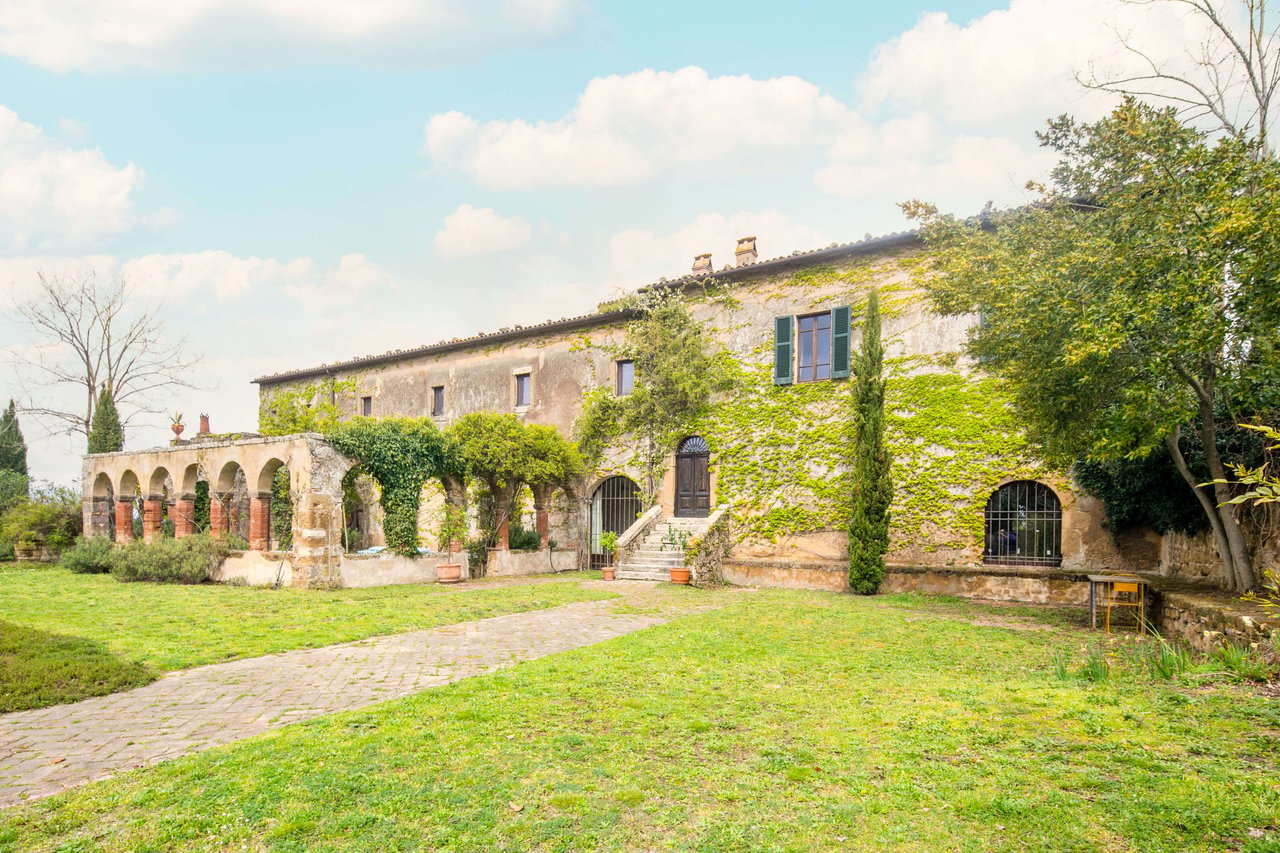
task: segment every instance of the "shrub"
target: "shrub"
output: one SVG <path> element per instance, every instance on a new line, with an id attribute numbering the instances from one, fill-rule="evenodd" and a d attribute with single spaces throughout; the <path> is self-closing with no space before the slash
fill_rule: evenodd
<path id="1" fill-rule="evenodd" d="M 96 536 L 92 537 L 78 537 L 73 547 L 63 552 L 58 565 L 75 573 L 93 574 L 110 572 L 111 566 L 110 560 L 113 549 L 111 541 L 107 537 Z"/>
<path id="2" fill-rule="evenodd" d="M 0 514 L 16 503 L 29 497 L 29 481 L 27 476 L 10 470 L 0 469 Z"/>
<path id="3" fill-rule="evenodd" d="M 180 539 L 159 539 L 151 543 L 135 542 L 124 548 L 113 551 L 110 556 L 111 574 L 118 580 L 124 582 L 140 581 L 162 583 L 202 583 L 209 580 L 212 573 L 226 557 L 229 550 L 225 542 L 199 533 Z"/>
<path id="4" fill-rule="evenodd" d="M 514 522 L 509 525 L 508 536 L 508 547 L 512 550 L 538 550 L 541 546 L 541 538 L 536 529 L 527 529 L 518 523 Z"/>
<path id="5" fill-rule="evenodd" d="M 74 492 L 62 487 L 50 486 L 36 491 L 30 498 L 18 498 L 0 517 L 0 546 L 10 549 L 14 547 L 43 548 L 56 555 L 73 544 L 82 529 L 80 500 Z"/>

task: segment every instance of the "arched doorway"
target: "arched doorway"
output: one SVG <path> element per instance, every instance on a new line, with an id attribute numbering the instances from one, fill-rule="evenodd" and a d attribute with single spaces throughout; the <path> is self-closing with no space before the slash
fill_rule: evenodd
<path id="1" fill-rule="evenodd" d="M 613 476 L 602 481 L 594 491 L 591 506 L 589 553 L 591 568 L 599 568 L 608 562 L 607 557 L 600 545 L 601 534 L 609 531 L 620 534 L 624 532 L 637 520 L 642 510 L 639 485 L 625 476 Z"/>
<path id="2" fill-rule="evenodd" d="M 696 518 L 705 517 L 709 514 L 710 500 L 709 465 L 709 447 L 706 441 L 699 436 L 692 436 L 683 440 L 678 447 L 676 458 L 676 483 L 675 516 Z"/>
<path id="3" fill-rule="evenodd" d="M 1062 560 L 1061 547 L 1062 512 L 1059 498 L 1048 486 L 1034 481 L 1015 481 L 1000 487 L 988 500 L 984 515 L 985 538 L 983 558 L 986 564 L 1001 564 L 1059 566 Z"/>

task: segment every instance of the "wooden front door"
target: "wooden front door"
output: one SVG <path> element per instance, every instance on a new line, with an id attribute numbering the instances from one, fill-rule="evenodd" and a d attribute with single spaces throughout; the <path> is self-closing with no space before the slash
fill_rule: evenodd
<path id="1" fill-rule="evenodd" d="M 710 500 L 709 461 L 709 450 L 704 440 L 695 437 L 681 442 L 681 448 L 676 457 L 676 517 L 705 517 L 709 514 Z"/>

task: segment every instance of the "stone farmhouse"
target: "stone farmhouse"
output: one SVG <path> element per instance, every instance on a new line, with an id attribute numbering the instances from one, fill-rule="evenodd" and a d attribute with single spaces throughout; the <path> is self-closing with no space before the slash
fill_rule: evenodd
<path id="1" fill-rule="evenodd" d="M 840 589 L 845 582 L 850 359 L 859 342 L 862 307 L 871 288 L 880 292 L 887 352 L 887 440 L 894 457 L 889 588 L 1041 601 L 1080 601 L 1085 571 L 1209 572 L 1216 560 L 1202 539 L 1134 533 L 1117 545 L 1099 501 L 1077 490 L 1064 472 L 1049 470 L 1030 451 L 999 384 L 960 354 L 967 331 L 978 317 L 942 317 L 930 311 L 918 287 L 930 264 L 917 235 L 906 232 L 760 261 L 754 236 L 739 240 L 732 263 L 715 270 L 710 254 L 698 255 L 688 275 L 647 285 L 679 294 L 731 360 L 741 381 L 668 455 L 654 506 L 646 510 L 640 499 L 643 472 L 634 442 L 624 437 L 609 448 L 602 465 L 571 490 L 530 496 L 526 525 L 540 532 L 543 551 L 516 554 L 501 539 L 490 556 L 489 573 L 518 573 L 603 564 L 602 533 L 620 534 L 619 576 L 664 578 L 667 565 L 685 561 L 676 544 L 691 533 L 706 538 L 696 565 L 699 576 L 741 583 Z M 128 539 L 133 500 L 142 496 L 144 536 L 157 536 L 162 515 L 178 518 L 177 536 L 190 528 L 182 519 L 200 479 L 223 504 L 208 520 L 214 530 L 239 530 L 251 548 L 226 570 L 255 582 L 285 577 L 299 585 L 360 585 L 432 578 L 428 560 L 359 565 L 344 531 L 357 526 L 364 546 L 381 544 L 376 487 L 359 483 L 360 506 L 343 509 L 341 479 L 353 465 L 315 435 L 278 439 L 211 435 L 206 425 L 195 439 L 152 451 L 85 457 L 87 528 Z M 443 427 L 470 411 L 514 412 L 526 422 L 552 425 L 569 437 L 591 389 L 625 396 L 635 380 L 633 364 L 609 355 L 636 314 L 622 303 L 603 303 L 594 313 L 256 378 L 263 403 L 283 392 L 327 393 L 349 416 L 425 416 Z M 273 554 L 270 478 L 281 465 L 289 469 L 296 508 L 289 554 Z M 424 542 L 434 541 L 443 500 L 438 486 L 428 486 L 420 521 Z"/>

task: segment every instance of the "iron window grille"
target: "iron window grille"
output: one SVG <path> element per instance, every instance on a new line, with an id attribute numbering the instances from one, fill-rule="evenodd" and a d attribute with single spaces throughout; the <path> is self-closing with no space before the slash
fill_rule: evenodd
<path id="1" fill-rule="evenodd" d="M 614 476 L 606 479 L 597 487 L 592 497 L 590 527 L 590 568 L 598 568 L 606 564 L 608 558 L 600 546 L 601 535 L 608 531 L 622 535 L 637 519 L 643 510 L 638 484 L 624 476 Z"/>
<path id="2" fill-rule="evenodd" d="M 985 510 L 984 564 L 1059 566 L 1062 560 L 1061 547 L 1062 514 L 1060 501 L 1054 492 L 1043 484 L 1032 481 L 1016 481 L 1000 487 L 988 500 Z"/>

